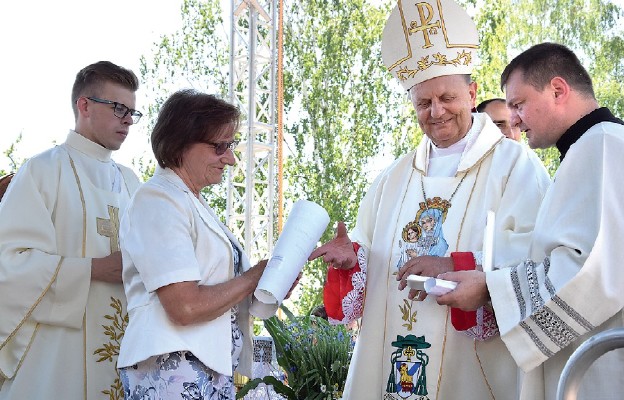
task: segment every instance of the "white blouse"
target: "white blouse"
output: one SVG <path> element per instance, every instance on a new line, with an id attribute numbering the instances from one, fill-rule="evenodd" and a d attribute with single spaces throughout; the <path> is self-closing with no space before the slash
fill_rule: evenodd
<path id="1" fill-rule="evenodd" d="M 219 373 L 230 376 L 232 372 L 231 318 L 230 311 L 213 320 L 188 326 L 178 326 L 169 319 L 156 293 L 158 288 L 177 282 L 196 281 L 201 285 L 214 285 L 234 278 L 234 257 L 232 243 L 241 250 L 243 271 L 250 269 L 250 264 L 240 245 L 229 230 L 221 223 L 205 201 L 196 197 L 172 170 L 157 167 L 154 176 L 139 188 L 121 221 L 120 240 L 122 250 L 124 287 L 128 301 L 129 322 L 121 346 L 118 364 L 119 368 L 131 366 L 152 356 L 183 350 L 190 351 L 209 368 Z M 244 375 L 248 375 L 251 367 L 251 319 L 248 311 L 251 300 L 250 296 L 238 305 L 238 320 L 244 339 L 239 370 Z"/>

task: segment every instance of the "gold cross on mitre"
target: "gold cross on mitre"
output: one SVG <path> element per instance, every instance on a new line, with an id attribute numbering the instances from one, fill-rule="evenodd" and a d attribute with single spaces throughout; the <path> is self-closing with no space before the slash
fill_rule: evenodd
<path id="1" fill-rule="evenodd" d="M 465 10 L 452 0 L 426 0 L 406 2 L 399 0 L 388 18 L 384 29 L 382 41 L 382 55 L 384 63 L 389 70 L 400 82 L 406 90 L 419 83 L 439 76 L 471 74 L 476 61 L 476 52 L 479 44 L 476 26 Z"/>
<path id="2" fill-rule="evenodd" d="M 416 3 L 416 5 L 420 21 L 412 21 L 408 30 L 410 34 L 421 32 L 423 33 L 424 42 L 423 49 L 428 48 L 433 46 L 430 40 L 429 34 L 433 35 L 437 34 L 437 30 L 442 27 L 438 18 L 433 24 L 431 21 L 435 15 L 431 4 L 425 2 Z"/>
<path id="3" fill-rule="evenodd" d="M 106 219 L 98 217 L 96 218 L 97 226 L 97 233 L 110 239 L 110 244 L 111 252 L 115 252 L 120 250 L 119 243 L 119 208 L 114 206 L 108 205 L 108 209 L 109 219 Z"/>

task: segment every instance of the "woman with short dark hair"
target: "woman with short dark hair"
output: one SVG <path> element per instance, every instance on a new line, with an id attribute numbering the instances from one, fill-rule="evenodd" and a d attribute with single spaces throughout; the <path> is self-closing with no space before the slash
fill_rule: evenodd
<path id="1" fill-rule="evenodd" d="M 121 347 L 118 365 L 127 399 L 135 399 L 151 393 L 162 399 L 196 398 L 201 399 L 234 399 L 233 371 L 239 367 L 242 375 L 249 375 L 251 366 L 251 319 L 248 312 L 252 295 L 266 265 L 266 259 L 252 267 L 238 242 L 200 195 L 202 188 L 221 183 L 225 167 L 235 165 L 234 149 L 237 143 L 234 137 L 238 127 L 240 113 L 236 107 L 214 96 L 191 90 L 182 90 L 173 94 L 163 105 L 151 136 L 152 147 L 158 163 L 154 176 L 138 190 L 121 222 L 120 239 L 122 245 L 124 286 L 128 299 L 129 321 Z"/>

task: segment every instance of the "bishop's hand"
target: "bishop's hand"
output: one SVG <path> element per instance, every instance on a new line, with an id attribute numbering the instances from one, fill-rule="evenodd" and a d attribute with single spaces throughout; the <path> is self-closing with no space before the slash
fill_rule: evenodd
<path id="1" fill-rule="evenodd" d="M 420 256 L 409 259 L 399 270 L 396 277 L 399 282 L 398 289 L 403 290 L 407 285 L 407 277 L 411 275 L 417 275 L 425 277 L 436 277 L 440 274 L 453 271 L 454 267 L 453 261 L 451 257 L 423 256 Z M 427 296 L 427 293 L 421 290 L 410 289 L 408 296 L 409 299 L 414 299 L 420 301 L 424 300 Z"/>
<path id="2" fill-rule="evenodd" d="M 357 256 L 353 248 L 353 244 L 348 236 L 345 224 L 340 220 L 337 224 L 336 234 L 335 238 L 314 250 L 307 260 L 311 261 L 322 256 L 324 262 L 330 264 L 337 269 L 352 269 L 357 263 Z"/>

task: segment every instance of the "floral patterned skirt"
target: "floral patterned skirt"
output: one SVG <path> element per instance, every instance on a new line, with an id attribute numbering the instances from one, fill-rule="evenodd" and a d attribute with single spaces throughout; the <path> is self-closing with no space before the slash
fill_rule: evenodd
<path id="1" fill-rule="evenodd" d="M 213 371 L 207 367 L 189 351 L 180 351 L 152 357 L 131 367 L 120 369 L 120 375 L 123 383 L 126 400 L 142 400 L 146 399 L 155 400 L 230 400 L 235 398 L 235 390 L 232 376 L 226 376 Z"/>

